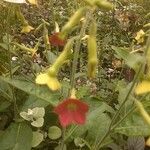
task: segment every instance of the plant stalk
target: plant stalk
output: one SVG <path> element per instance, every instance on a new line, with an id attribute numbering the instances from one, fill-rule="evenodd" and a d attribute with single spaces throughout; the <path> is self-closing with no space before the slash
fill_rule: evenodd
<path id="1" fill-rule="evenodd" d="M 88 26 L 89 22 L 92 17 L 91 18 L 93 11 L 88 11 L 86 15 L 85 22 L 83 24 L 82 28 L 81 28 L 79 36 L 77 40 L 76 41 L 74 52 L 73 62 L 72 65 L 71 80 L 70 82 L 71 86 L 70 86 L 72 90 L 74 88 L 75 84 L 75 77 L 77 66 L 79 54 L 80 49 L 81 45 L 81 40 L 85 33 L 86 27 Z"/>

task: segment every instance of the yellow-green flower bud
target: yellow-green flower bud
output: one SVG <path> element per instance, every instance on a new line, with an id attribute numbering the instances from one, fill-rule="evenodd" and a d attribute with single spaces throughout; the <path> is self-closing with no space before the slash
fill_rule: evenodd
<path id="1" fill-rule="evenodd" d="M 96 40 L 97 26 L 95 20 L 93 20 L 89 28 L 89 32 L 88 43 L 87 48 L 88 46 L 88 75 L 90 78 L 94 78 L 96 73 L 97 63 L 98 65 L 97 52 L 97 45 Z"/>
<path id="2" fill-rule="evenodd" d="M 88 77 L 93 78 L 95 77 L 97 65 L 98 64 L 97 53 L 97 48 L 96 37 L 92 36 L 89 36 L 88 41 Z"/>
<path id="3" fill-rule="evenodd" d="M 28 24 L 26 26 L 25 24 L 22 28 L 21 33 L 28 33 L 35 28 L 33 28 L 33 27 Z"/>
<path id="4" fill-rule="evenodd" d="M 62 52 L 56 60 L 52 66 L 53 67 L 50 67 L 48 72 L 50 73 L 48 74 L 57 74 L 60 68 L 66 61 L 71 54 L 72 53 L 71 50 L 73 45 L 74 39 L 70 39 L 65 46 L 63 51 Z"/>
<path id="5" fill-rule="evenodd" d="M 85 3 L 90 6 L 95 6 L 95 0 L 84 0 Z"/>
<path id="6" fill-rule="evenodd" d="M 62 29 L 61 34 L 61 36 L 65 35 L 66 36 L 74 26 L 78 24 L 81 18 L 85 15 L 87 8 L 88 7 L 81 7 L 83 8 L 79 8 L 69 20 Z"/>
<path id="7" fill-rule="evenodd" d="M 105 0 L 95 0 L 95 3 L 97 6 L 98 7 L 101 9 L 108 11 L 113 9 L 113 5 L 109 2 Z"/>

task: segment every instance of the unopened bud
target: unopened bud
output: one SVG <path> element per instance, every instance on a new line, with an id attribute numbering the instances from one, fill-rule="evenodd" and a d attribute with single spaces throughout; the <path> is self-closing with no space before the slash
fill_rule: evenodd
<path id="1" fill-rule="evenodd" d="M 97 52 L 97 47 L 96 38 L 93 36 L 89 36 L 88 41 L 88 75 L 90 78 L 94 78 L 96 73 L 97 63 L 98 65 Z"/>
<path id="2" fill-rule="evenodd" d="M 113 5 L 109 2 L 105 0 L 95 0 L 95 3 L 97 6 L 98 7 L 101 9 L 108 11 L 113 9 Z"/>
<path id="3" fill-rule="evenodd" d="M 95 2 L 94 4 L 95 0 L 84 0 L 85 3 L 90 6 L 94 6 L 95 4 Z"/>
<path id="4" fill-rule="evenodd" d="M 79 8 L 69 20 L 66 24 L 62 29 L 61 34 L 62 38 L 65 34 L 65 37 L 70 31 L 73 27 L 79 23 L 81 18 L 85 15 L 87 8 L 85 7 L 81 7 L 83 8 Z"/>
<path id="5" fill-rule="evenodd" d="M 56 75 L 57 74 L 60 68 L 66 61 L 68 59 L 72 52 L 71 50 L 73 45 L 74 39 L 70 39 L 70 41 L 69 39 L 67 43 L 64 48 L 64 49 L 60 55 L 58 57 L 52 66 L 51 68 L 50 66 L 50 71 L 51 69 L 52 67 L 54 71 L 55 70 Z"/>
<path id="6" fill-rule="evenodd" d="M 98 65 L 97 52 L 97 47 L 96 38 L 97 26 L 95 21 L 94 19 L 89 28 L 88 46 L 87 44 L 88 50 L 88 75 L 90 78 L 94 78 L 96 73 L 97 63 Z"/>

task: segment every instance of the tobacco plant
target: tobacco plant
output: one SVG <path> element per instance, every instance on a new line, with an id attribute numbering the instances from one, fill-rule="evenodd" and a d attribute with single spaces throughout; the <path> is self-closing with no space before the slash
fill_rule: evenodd
<path id="1" fill-rule="evenodd" d="M 46 1 L 30 0 L 3 0 L 0 4 L 0 10 L 4 10 L 0 18 L 1 22 L 0 25 L 3 29 L 0 38 L 0 105 L 0 150 L 29 150 L 33 149 L 46 150 L 70 150 L 74 149 L 93 150 L 106 149 L 118 150 L 135 149 L 144 150 L 145 145 L 150 146 L 150 122 L 149 109 L 150 105 L 149 101 L 150 83 L 150 31 L 149 14 L 148 10 L 144 4 L 149 2 L 120 1 L 94 0 L 63 1 L 53 0 Z M 50 13 L 48 17 L 42 16 L 42 5 Z M 140 15 L 144 18 L 144 23 L 137 19 Z M 139 14 L 133 14 L 139 7 Z M 61 5 L 67 7 L 62 9 Z M 131 2 L 131 6 L 127 4 Z M 114 74 L 118 71 L 117 75 Z M 31 10 L 33 11 L 30 15 Z"/>

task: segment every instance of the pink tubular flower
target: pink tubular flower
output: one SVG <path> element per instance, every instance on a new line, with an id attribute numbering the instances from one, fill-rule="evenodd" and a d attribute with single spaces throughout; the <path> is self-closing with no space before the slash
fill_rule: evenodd
<path id="1" fill-rule="evenodd" d="M 54 46 L 64 46 L 66 44 L 66 40 L 62 39 L 60 36 L 60 32 L 55 32 L 54 34 L 49 37 L 49 39 L 50 43 Z"/>
<path id="2" fill-rule="evenodd" d="M 65 100 L 57 106 L 54 110 L 55 113 L 59 115 L 59 119 L 62 126 L 65 127 L 73 123 L 80 124 L 84 124 L 86 119 L 86 114 L 89 108 L 87 104 L 79 100 L 71 98 Z"/>

